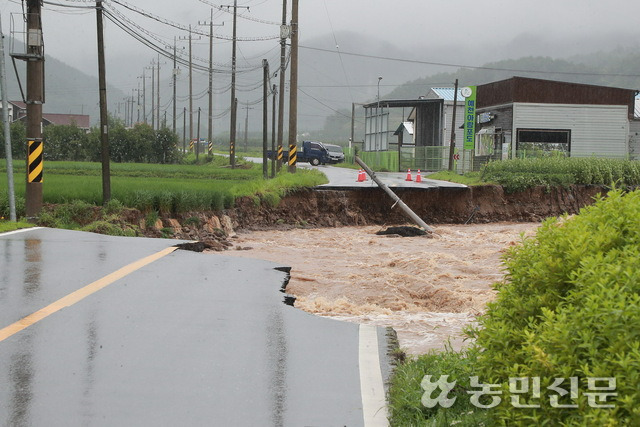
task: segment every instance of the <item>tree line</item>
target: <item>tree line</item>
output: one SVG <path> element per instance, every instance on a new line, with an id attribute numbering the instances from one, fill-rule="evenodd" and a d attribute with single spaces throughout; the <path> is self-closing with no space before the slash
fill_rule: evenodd
<path id="1" fill-rule="evenodd" d="M 182 154 L 178 148 L 178 136 L 167 128 L 153 130 L 148 124 L 137 124 L 132 128 L 126 128 L 121 120 L 110 118 L 109 139 L 111 160 L 118 163 L 176 163 L 182 158 Z M 84 161 L 97 162 L 101 160 L 101 145 L 99 128 L 92 128 L 88 133 L 75 125 L 49 125 L 43 129 L 44 153 L 44 159 L 54 161 Z M 18 121 L 11 124 L 12 157 L 16 159 L 26 159 L 26 130 L 23 122 Z M 6 158 L 3 126 L 0 122 L 0 158 Z"/>

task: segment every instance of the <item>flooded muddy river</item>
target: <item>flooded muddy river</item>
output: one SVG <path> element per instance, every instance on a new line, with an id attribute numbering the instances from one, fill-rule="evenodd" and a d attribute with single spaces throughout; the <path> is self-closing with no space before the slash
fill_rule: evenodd
<path id="1" fill-rule="evenodd" d="M 492 223 L 464 225 L 442 225 L 435 227 L 436 238 L 410 237 L 405 238 L 375 235 L 381 228 L 377 226 L 259 231 L 241 233 L 234 241 L 236 248 L 252 249 L 226 251 L 224 255 L 263 259 L 292 267 L 291 279 L 286 292 L 297 296 L 295 307 L 314 314 L 347 321 L 393 327 L 398 333 L 401 348 L 410 354 L 421 354 L 433 349 L 443 349 L 448 339 L 455 349 L 463 345 L 462 329 L 474 321 L 495 294 L 490 286 L 503 278 L 502 255 L 507 248 L 521 241 L 521 235 L 533 235 L 539 223 Z"/>

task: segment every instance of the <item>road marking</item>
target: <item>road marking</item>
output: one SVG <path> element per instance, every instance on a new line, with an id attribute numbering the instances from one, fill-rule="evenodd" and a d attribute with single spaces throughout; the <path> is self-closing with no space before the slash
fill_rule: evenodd
<path id="1" fill-rule="evenodd" d="M 388 415 L 387 411 L 385 393 L 380 364 L 378 343 L 377 328 L 374 326 L 361 324 L 359 328 L 359 365 L 364 421 L 365 427 L 388 426 Z"/>
<path id="2" fill-rule="evenodd" d="M 0 233 L 0 237 L 8 236 L 9 235 L 21 233 L 35 230 L 41 229 L 44 227 L 29 227 L 31 228 L 26 228 L 13 231 L 10 232 Z"/>
<path id="3" fill-rule="evenodd" d="M 75 291 L 45 307 L 0 330 L 0 342 L 16 334 L 21 331 L 66 307 L 71 306 L 122 278 L 159 259 L 175 251 L 178 247 L 170 247 L 134 262 L 110 274 Z"/>

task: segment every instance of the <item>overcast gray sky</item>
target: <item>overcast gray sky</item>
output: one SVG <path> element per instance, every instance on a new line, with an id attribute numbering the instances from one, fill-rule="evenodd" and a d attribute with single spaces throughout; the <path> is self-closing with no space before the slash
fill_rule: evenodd
<path id="1" fill-rule="evenodd" d="M 506 0 L 450 0 L 446 1 L 406 0 L 300 0 L 300 17 L 301 43 L 320 35 L 347 30 L 409 46 L 467 43 L 487 49 L 523 34 L 538 34 L 545 37 L 587 39 L 612 33 L 639 33 L 637 19 L 640 14 L 640 4 L 635 0 L 548 0 L 528 1 Z M 95 74 L 95 13 L 90 10 L 77 10 L 56 6 L 52 3 L 71 5 L 93 5 L 94 1 L 70 0 L 52 0 L 43 7 L 43 24 L 47 53 L 86 72 Z M 163 18 L 187 26 L 209 18 L 210 6 L 206 3 L 222 5 L 226 2 L 209 2 L 205 0 L 128 0 L 130 4 Z M 138 57 L 153 58 L 153 53 L 109 22 L 107 26 L 109 55 L 129 53 Z M 106 0 L 111 6 L 171 45 L 175 36 L 185 36 L 184 32 L 143 17 L 123 7 L 126 1 Z M 237 4 L 251 7 L 250 12 L 240 11 L 253 19 L 277 22 L 281 20 L 282 0 L 240 0 Z M 278 35 L 278 26 L 239 19 L 238 37 L 268 37 Z M 18 0 L 1 0 L 0 7 L 4 32 L 9 32 L 9 13 L 22 12 L 22 2 Z M 245 50 L 260 53 L 270 52 L 277 44 L 277 40 L 243 43 Z M 231 14 L 216 11 L 215 21 L 226 25 L 215 29 L 220 36 L 231 36 Z M 204 56 L 206 52 L 206 45 L 195 48 Z"/>
<path id="2" fill-rule="evenodd" d="M 606 48 L 614 49 L 617 43 L 639 45 L 640 33 L 637 22 L 640 11 L 638 0 L 539 0 L 535 1 L 501 0 L 395 0 L 299 0 L 301 45 L 325 35 L 326 49 L 336 49 L 336 45 L 348 42 L 345 30 L 373 40 L 390 42 L 384 56 L 397 57 L 399 52 L 392 46 L 402 47 L 402 56 L 411 55 L 415 59 L 471 65 L 479 65 L 499 59 L 531 55 L 562 56 L 564 48 L 571 54 Z M 96 2 L 85 0 L 46 0 L 43 10 L 43 31 L 47 54 L 92 75 L 97 75 L 95 11 L 91 9 L 73 9 L 58 5 L 93 6 Z M 161 45 L 172 45 L 174 37 L 186 37 L 186 32 L 143 16 L 125 7 L 130 5 L 154 15 L 161 21 L 169 21 L 187 27 L 209 19 L 212 5 L 231 5 L 234 1 L 186 0 L 104 0 L 109 8 L 129 19 L 127 26 L 139 25 L 135 32 L 147 31 L 146 37 Z M 258 66 L 265 57 L 273 64 L 279 63 L 279 25 L 282 15 L 282 0 L 238 0 L 238 6 L 250 6 L 250 11 L 239 10 L 246 18 L 238 19 L 238 38 L 268 38 L 264 41 L 246 41 L 239 43 L 239 67 Z M 140 82 L 136 79 L 157 55 L 107 20 L 106 28 L 108 77 L 110 83 L 128 92 Z M 0 0 L 3 31 L 9 34 L 11 13 L 18 24 L 23 3 L 19 0 Z M 216 9 L 213 21 L 224 26 L 215 28 L 216 34 L 224 38 L 232 37 L 232 15 Z M 216 39 L 215 52 L 217 67 L 230 68 L 230 41 Z M 207 40 L 194 41 L 194 54 L 204 66 L 208 57 Z M 239 83 L 249 86 L 260 80 L 261 74 L 239 76 Z M 385 76 L 384 85 L 390 90 L 407 76 Z M 335 79 L 353 82 L 361 76 L 347 76 L 336 71 Z M 366 76 L 372 86 L 369 92 L 358 95 L 364 98 L 372 93 L 377 79 Z M 538 42 L 537 51 L 526 50 L 523 45 Z M 162 59 L 165 72 L 171 69 L 168 60 Z M 186 50 L 187 42 L 179 42 L 179 49 Z M 474 56 L 467 54 L 473 48 Z M 321 66 L 314 66 L 321 73 Z"/>

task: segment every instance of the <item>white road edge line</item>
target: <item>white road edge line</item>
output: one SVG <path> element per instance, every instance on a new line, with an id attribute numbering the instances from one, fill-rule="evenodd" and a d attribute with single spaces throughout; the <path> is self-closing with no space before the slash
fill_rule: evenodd
<path id="1" fill-rule="evenodd" d="M 389 426 L 385 393 L 380 364 L 377 329 L 375 326 L 361 324 L 359 328 L 359 366 L 363 409 L 364 423 L 365 427 Z"/>
<path id="2" fill-rule="evenodd" d="M 16 234 L 29 231 L 42 229 L 44 227 L 29 227 L 31 228 L 26 228 L 13 231 L 10 232 L 0 233 L 0 237 L 8 236 L 9 235 Z"/>

